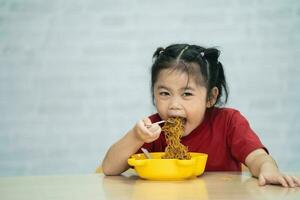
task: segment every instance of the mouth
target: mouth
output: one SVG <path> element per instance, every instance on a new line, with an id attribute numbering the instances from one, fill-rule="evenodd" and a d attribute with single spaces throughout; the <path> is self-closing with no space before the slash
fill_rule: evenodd
<path id="1" fill-rule="evenodd" d="M 171 116 L 168 118 L 168 121 L 172 122 L 171 121 L 175 118 L 180 118 L 181 121 L 183 126 L 185 126 L 186 122 L 187 124 L 187 119 L 185 117 L 179 116 Z"/>

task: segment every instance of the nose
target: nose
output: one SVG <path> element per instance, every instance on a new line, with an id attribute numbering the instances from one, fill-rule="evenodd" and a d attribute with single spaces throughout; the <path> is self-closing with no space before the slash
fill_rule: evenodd
<path id="1" fill-rule="evenodd" d="M 175 98 L 172 98 L 169 104 L 169 110 L 174 111 L 183 109 L 182 108 L 182 107 L 180 103 L 180 100 L 178 98 L 174 97 Z"/>

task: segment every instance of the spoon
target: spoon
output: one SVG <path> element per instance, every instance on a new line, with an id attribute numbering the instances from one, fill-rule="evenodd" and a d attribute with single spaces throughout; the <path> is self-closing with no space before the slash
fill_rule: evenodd
<path id="1" fill-rule="evenodd" d="M 152 157 L 147 149 L 143 148 L 141 148 L 141 149 L 146 157 L 148 159 L 152 159 Z"/>

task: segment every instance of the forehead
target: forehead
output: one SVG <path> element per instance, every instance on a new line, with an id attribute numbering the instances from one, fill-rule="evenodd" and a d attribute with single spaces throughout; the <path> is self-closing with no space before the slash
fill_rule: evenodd
<path id="1" fill-rule="evenodd" d="M 165 81 L 171 79 L 176 79 L 177 81 L 181 80 L 185 82 L 185 84 L 193 84 L 202 86 L 206 86 L 205 81 L 204 82 L 205 78 L 202 75 L 200 67 L 197 63 L 180 61 L 181 62 L 174 62 L 170 64 L 167 68 L 163 69 L 158 73 L 157 80 L 156 82 L 161 81 Z"/>
<path id="2" fill-rule="evenodd" d="M 159 74 L 155 85 L 159 87 L 164 86 L 177 88 L 196 87 L 198 86 L 196 77 L 194 76 L 189 75 L 188 72 L 186 72 L 176 69 L 178 70 L 170 69 L 162 69 Z"/>

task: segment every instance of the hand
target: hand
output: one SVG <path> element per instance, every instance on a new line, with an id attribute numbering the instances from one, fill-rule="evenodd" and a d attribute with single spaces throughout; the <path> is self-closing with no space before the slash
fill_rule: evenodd
<path id="1" fill-rule="evenodd" d="M 141 120 L 137 122 L 137 123 L 133 129 L 133 130 L 136 135 L 138 139 L 146 143 L 149 143 L 155 141 L 159 136 L 161 132 L 161 127 L 157 124 L 152 124 L 151 120 L 149 118 L 145 118 Z"/>
<path id="2" fill-rule="evenodd" d="M 261 170 L 261 172 L 258 177 L 258 182 L 260 186 L 263 186 L 267 184 L 274 184 L 281 185 L 284 187 L 300 187 L 300 181 L 297 177 L 293 176 L 285 175 L 279 172 L 280 171 L 276 168 L 277 169 L 272 169 L 268 168 L 268 172 L 267 170 Z M 267 168 L 268 167 L 264 168 L 267 169 Z"/>

